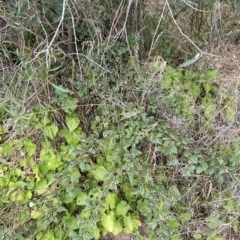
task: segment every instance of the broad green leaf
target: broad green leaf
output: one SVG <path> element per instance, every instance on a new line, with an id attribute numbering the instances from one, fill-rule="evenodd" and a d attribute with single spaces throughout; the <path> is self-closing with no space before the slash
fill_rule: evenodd
<path id="1" fill-rule="evenodd" d="M 109 175 L 109 173 L 103 166 L 99 166 L 97 165 L 95 169 L 91 171 L 91 174 L 94 178 L 95 179 L 98 181 L 105 181 L 109 180 L 109 178 L 105 177 Z"/>
<path id="2" fill-rule="evenodd" d="M 56 125 L 52 124 L 48 126 L 47 125 L 44 129 L 44 132 L 50 139 L 54 139 L 58 131 L 58 127 Z"/>
<path id="3" fill-rule="evenodd" d="M 87 211 L 84 209 L 83 209 L 80 214 L 80 217 L 84 219 L 89 219 L 92 213 L 90 212 L 92 211 Z"/>
<path id="4" fill-rule="evenodd" d="M 202 167 L 203 166 L 198 166 L 196 170 L 196 173 L 199 174 L 204 171 Z"/>
<path id="5" fill-rule="evenodd" d="M 26 190 L 24 191 L 22 191 L 22 199 L 25 200 L 30 200 L 32 197 L 32 193 L 29 189 L 28 191 Z"/>
<path id="6" fill-rule="evenodd" d="M 169 228 L 169 229 L 173 230 L 177 230 L 180 225 L 181 225 L 177 219 L 171 219 L 167 220 L 167 225 Z"/>
<path id="7" fill-rule="evenodd" d="M 18 191 L 17 193 L 16 189 L 9 189 L 8 194 L 7 192 L 7 196 L 10 196 L 8 197 L 11 202 L 13 202 L 18 201 L 17 197 L 18 199 Z"/>
<path id="8" fill-rule="evenodd" d="M 76 145 L 80 142 L 82 134 L 81 128 L 79 127 L 73 131 L 71 131 L 65 128 L 65 129 L 60 130 L 59 135 L 59 136 L 64 137 L 69 145 Z"/>
<path id="9" fill-rule="evenodd" d="M 140 199 L 137 201 L 137 209 L 140 213 L 145 214 L 149 211 L 147 207 L 147 203 L 144 201 Z"/>
<path id="10" fill-rule="evenodd" d="M 35 190 L 39 196 L 40 195 L 41 195 L 45 193 L 48 189 L 48 184 L 46 179 L 42 179 L 40 180 L 36 183 L 36 187 Z"/>
<path id="11" fill-rule="evenodd" d="M 49 115 L 46 113 L 41 121 L 41 124 L 39 125 L 43 126 L 41 125 L 46 126 L 52 122 L 52 121 Z"/>
<path id="12" fill-rule="evenodd" d="M 108 193 L 105 200 L 108 206 L 109 204 L 111 209 L 117 208 L 116 207 L 120 200 L 117 195 L 116 193 Z"/>
<path id="13" fill-rule="evenodd" d="M 84 206 L 86 204 L 85 201 L 86 200 L 89 198 L 87 194 L 84 192 L 80 192 L 77 197 L 77 205 Z"/>
<path id="14" fill-rule="evenodd" d="M 37 219 L 41 218 L 44 214 L 43 212 L 39 211 L 34 211 L 34 209 L 31 213 L 31 218 L 36 220 Z"/>
<path id="15" fill-rule="evenodd" d="M 36 182 L 38 182 L 41 178 L 41 173 L 38 165 L 34 165 L 33 167 L 32 165 L 32 170 L 35 174 Z"/>
<path id="16" fill-rule="evenodd" d="M 20 191 L 18 190 L 15 200 L 16 201 L 21 201 L 21 203 L 24 203 L 22 204 L 29 202 L 28 200 L 32 197 L 32 195 L 31 191 Z M 12 201 L 11 197 L 10 195 L 10 200 Z"/>
<path id="17" fill-rule="evenodd" d="M 31 217 L 30 211 L 26 210 L 25 211 L 21 213 L 20 221 L 23 222 L 24 221 L 25 223 L 28 219 L 29 221 L 30 215 Z"/>
<path id="18" fill-rule="evenodd" d="M 75 167 L 74 167 L 72 168 L 71 168 L 69 172 L 70 176 L 71 182 L 76 182 L 77 183 L 78 182 L 81 175 L 79 170 Z"/>
<path id="19" fill-rule="evenodd" d="M 80 121 L 76 116 L 67 115 L 66 118 L 66 123 L 68 127 L 68 128 L 70 131 L 74 131 L 79 125 Z"/>
<path id="20" fill-rule="evenodd" d="M 71 240 L 82 240 L 83 239 L 81 235 L 78 235 L 80 234 L 75 231 L 70 231 L 69 235 L 68 233 L 69 237 L 71 237 Z"/>
<path id="21" fill-rule="evenodd" d="M 45 233 L 42 239 L 47 240 L 59 240 L 57 239 L 56 239 L 53 232 L 51 231 L 53 230 L 47 230 L 46 235 Z"/>
<path id="22" fill-rule="evenodd" d="M 48 159 L 50 154 L 52 154 L 48 151 L 50 150 L 44 147 L 41 149 L 40 156 L 40 160 L 43 161 Z"/>
<path id="23" fill-rule="evenodd" d="M 122 233 L 122 225 L 117 221 L 115 221 L 114 227 L 112 232 L 115 236 L 119 234 L 121 231 Z"/>
<path id="24" fill-rule="evenodd" d="M 134 228 L 137 229 L 139 228 L 137 227 L 139 227 L 143 224 L 141 222 L 138 218 L 134 217 L 136 218 L 132 217 L 132 220 L 134 224 Z"/>
<path id="25" fill-rule="evenodd" d="M 123 219 L 125 228 L 125 232 L 128 233 L 132 233 L 134 229 L 134 223 L 131 217 L 129 216 L 125 216 Z"/>
<path id="26" fill-rule="evenodd" d="M 117 206 L 116 211 L 116 215 L 119 216 L 125 216 L 130 209 L 130 205 L 128 205 L 126 201 L 121 201 Z"/>
<path id="27" fill-rule="evenodd" d="M 61 86 L 62 85 L 58 86 L 52 83 L 50 83 L 54 88 L 57 92 L 68 93 L 70 92 L 70 90 Z"/>
<path id="28" fill-rule="evenodd" d="M 204 161 L 201 162 L 201 166 L 204 172 L 205 171 L 208 169 L 208 164 Z"/>
<path id="29" fill-rule="evenodd" d="M 75 203 L 75 200 L 80 193 L 81 191 L 72 184 L 68 184 L 68 187 L 67 187 L 64 195 L 62 199 L 63 202 L 69 204 L 74 201 Z"/>
<path id="30" fill-rule="evenodd" d="M 115 224 L 115 216 L 113 212 L 111 211 L 108 215 L 104 214 L 103 215 L 101 219 L 102 226 L 109 232 L 113 232 Z"/>
<path id="31" fill-rule="evenodd" d="M 103 194 L 101 189 L 98 187 L 94 185 L 96 187 L 92 189 L 91 189 L 88 194 L 89 195 L 87 196 L 93 200 L 99 199 L 99 197 Z"/>
<path id="32" fill-rule="evenodd" d="M 27 183 L 26 183 L 22 181 L 18 181 L 16 182 L 9 182 L 8 187 L 11 188 L 22 188 L 26 187 Z"/>
<path id="33" fill-rule="evenodd" d="M 195 164 L 199 163 L 198 162 L 198 156 L 196 155 L 191 155 L 190 158 L 191 162 Z"/>
<path id="34" fill-rule="evenodd" d="M 77 98 L 68 97 L 61 105 L 63 109 L 66 113 L 72 113 L 77 107 L 77 102 L 78 102 Z"/>
<path id="35" fill-rule="evenodd" d="M 68 229 L 72 229 L 70 230 L 74 229 L 78 229 L 79 227 L 78 222 L 76 217 L 72 216 L 64 216 L 62 219 L 63 223 L 67 228 Z"/>
<path id="36" fill-rule="evenodd" d="M 93 231 L 93 236 L 94 234 L 95 239 L 99 239 L 100 237 L 100 230 L 97 226 Z"/>
<path id="37" fill-rule="evenodd" d="M 171 146 L 171 152 L 175 154 L 177 154 L 177 150 L 176 146 Z"/>
<path id="38" fill-rule="evenodd" d="M 212 83 L 207 82 L 203 84 L 204 88 L 207 94 L 208 93 L 211 91 L 212 87 Z"/>
<path id="39" fill-rule="evenodd" d="M 24 146 L 30 156 L 32 156 L 35 152 L 36 148 L 36 144 L 34 144 L 31 140 L 27 138 L 27 139 L 24 140 Z"/>
<path id="40" fill-rule="evenodd" d="M 47 170 L 54 170 L 58 168 L 58 167 L 62 165 L 62 163 L 60 157 L 55 155 L 56 154 L 51 154 L 49 158 L 48 159 L 45 163 Z"/>

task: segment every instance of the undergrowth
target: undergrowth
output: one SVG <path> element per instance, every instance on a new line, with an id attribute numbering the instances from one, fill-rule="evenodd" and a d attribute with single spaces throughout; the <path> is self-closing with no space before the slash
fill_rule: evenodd
<path id="1" fill-rule="evenodd" d="M 140 0 L 137 6 L 118 1 L 106 5 L 105 1 L 97 1 L 95 7 L 88 2 L 78 4 L 66 1 L 49 3 L 45 1 L 33 3 L 26 1 L 10 1 L 2 6 L 0 10 L 4 14 L 0 22 L 1 28 L 6 29 L 1 46 L 1 63 L 0 143 L 0 238 L 5 239 L 44 239 L 48 240 L 79 239 L 111 239 L 120 234 L 138 239 L 207 239 L 211 240 L 228 239 L 239 232 L 239 176 L 240 142 L 237 135 L 231 134 L 227 143 L 210 144 L 216 137 L 214 122 L 219 115 L 229 124 L 237 122 L 238 113 L 234 97 L 218 80 L 219 70 L 206 68 L 200 71 L 177 67 L 179 59 L 172 55 L 174 51 L 169 34 L 175 23 L 171 16 L 174 11 L 176 20 L 194 9 L 180 4 L 175 7 L 167 2 L 160 23 L 156 25 L 156 15 Z M 201 27 L 194 20 L 192 29 L 206 31 Z M 214 5 L 204 5 L 210 11 Z M 27 20 L 30 15 L 32 19 L 31 25 Z M 167 34 L 160 39 L 162 33 Z"/>

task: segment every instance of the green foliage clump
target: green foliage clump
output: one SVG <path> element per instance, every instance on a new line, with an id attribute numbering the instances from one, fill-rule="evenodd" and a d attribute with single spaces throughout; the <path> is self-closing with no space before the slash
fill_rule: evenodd
<path id="1" fill-rule="evenodd" d="M 214 116 L 218 111 L 217 107 L 221 100 L 226 104 L 224 108 L 224 112 L 228 120 L 231 121 L 234 119 L 234 107 L 231 103 L 231 97 L 227 94 L 222 97 L 221 90 L 213 80 L 218 74 L 218 70 L 209 70 L 206 74 L 191 73 L 189 70 L 183 71 L 183 69 L 174 69 L 170 67 L 167 67 L 164 76 L 162 80 L 162 85 L 165 93 L 169 96 L 167 102 L 170 108 L 177 114 L 187 119 L 187 121 L 192 122 L 196 121 L 196 116 L 199 115 L 209 121 L 213 120 Z"/>
<path id="2" fill-rule="evenodd" d="M 43 1 L 36 2 L 24 1 L 3 3 L 0 12 L 4 12 L 2 22 L 7 25 L 0 52 L 1 61 L 10 68 L 1 69 L 1 83 L 0 127 L 0 237 L 5 239 L 42 239 L 57 240 L 100 239 L 104 236 L 116 236 L 120 233 L 135 236 L 139 239 L 164 239 L 168 240 L 189 239 L 224 239 L 226 226 L 234 233 L 239 233 L 239 203 L 238 199 L 240 146 L 239 140 L 235 139 L 228 143 L 206 144 L 195 136 L 207 125 L 205 133 L 207 137 L 212 137 L 214 117 L 221 112 L 227 122 L 233 122 L 236 117 L 234 99 L 225 88 L 216 83 L 217 70 L 210 70 L 205 73 L 168 67 L 159 54 L 171 62 L 175 60 L 172 54 L 173 49 L 169 31 L 172 27 L 173 19 L 170 12 L 163 12 L 161 21 L 147 11 L 143 2 L 131 6 L 125 1 L 109 1 L 83 2 L 79 5 L 75 2 Z M 169 6 L 178 20 L 192 9 L 185 4 L 172 2 Z M 203 1 L 200 7 L 213 8 L 213 2 Z M 174 117 L 179 121 L 181 126 L 174 125 Z M 200 34 L 203 29 L 201 23 L 198 29 Z"/>

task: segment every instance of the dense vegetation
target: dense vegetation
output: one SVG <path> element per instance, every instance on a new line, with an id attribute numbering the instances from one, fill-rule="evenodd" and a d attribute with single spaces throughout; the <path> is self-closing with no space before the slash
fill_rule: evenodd
<path id="1" fill-rule="evenodd" d="M 230 54 L 230 69 L 224 67 L 223 55 L 239 43 L 240 35 L 240 10 L 238 1 L 225 2 L 211 1 L 124 1 L 116 0 L 74 1 L 60 0 L 46 1 L 11 0 L 1 1 L 0 10 L 0 59 L 1 63 L 0 82 L 0 239 L 84 240 L 91 239 L 143 239 L 202 239 L 215 240 L 240 238 L 239 164 L 240 160 L 239 117 L 239 53 Z"/>

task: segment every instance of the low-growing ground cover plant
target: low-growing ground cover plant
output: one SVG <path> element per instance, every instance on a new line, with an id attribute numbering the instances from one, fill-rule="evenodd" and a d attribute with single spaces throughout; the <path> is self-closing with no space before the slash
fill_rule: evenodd
<path id="1" fill-rule="evenodd" d="M 208 66 L 198 70 L 190 65 L 182 67 L 174 53 L 179 51 L 171 37 L 173 27 L 189 13 L 192 17 L 196 13 L 191 31 L 199 33 L 195 37 L 204 45 L 209 34 L 203 31 L 210 21 L 207 17 L 207 10 L 212 14 L 217 5 L 212 2 L 204 2 L 196 9 L 179 2 L 166 2 L 159 6 L 162 11 L 161 19 L 156 18 L 152 9 L 141 1 L 136 5 L 119 1 L 97 1 L 95 5 L 88 1 L 78 2 L 41 1 L 37 3 L 8 1 L 0 7 L 3 16 L 0 23 L 5 31 L 1 43 L 0 59 L 3 66 L 1 70 L 0 135 L 0 238 L 5 239 L 47 239 L 52 240 L 75 239 L 118 239 L 122 237 L 140 239 L 204 239 L 213 240 L 238 238 L 239 228 L 239 178 L 240 144 L 238 131 L 228 134 L 228 129 L 237 124 L 239 120 L 237 95 L 218 79 L 222 71 Z M 226 124 L 226 142 L 219 141 L 216 126 L 218 118 Z M 202 15 L 207 22 L 196 22 Z M 239 91 L 236 84 L 235 92 Z"/>

